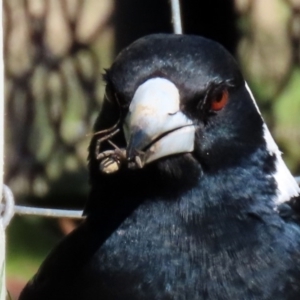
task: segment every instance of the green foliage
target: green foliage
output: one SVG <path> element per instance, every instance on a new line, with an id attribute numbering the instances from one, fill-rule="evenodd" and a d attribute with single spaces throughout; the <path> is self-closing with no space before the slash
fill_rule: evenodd
<path id="1" fill-rule="evenodd" d="M 275 130 L 274 129 L 275 136 L 282 146 L 289 166 L 294 172 L 300 172 L 300 150 L 299 152 L 300 144 L 300 68 L 294 68 L 292 75 L 286 86 L 282 92 L 276 100 L 274 104 L 274 108 Z"/>
<path id="2" fill-rule="evenodd" d="M 12 276 L 20 279 L 27 280 L 31 278 L 37 270 L 43 260 L 49 252 L 62 236 L 56 228 L 56 220 L 36 217 L 21 217 L 15 216 L 7 230 L 7 258 L 6 273 L 8 277 Z"/>

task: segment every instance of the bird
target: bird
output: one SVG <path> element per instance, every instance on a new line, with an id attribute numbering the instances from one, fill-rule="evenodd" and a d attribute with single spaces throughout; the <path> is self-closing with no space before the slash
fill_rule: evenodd
<path id="1" fill-rule="evenodd" d="M 235 59 L 221 44 L 201 36 L 160 33 L 142 37 L 121 51 L 104 75 L 106 87 L 102 108 L 96 121 L 88 152 L 90 191 L 84 211 L 86 220 L 55 247 L 21 293 L 20 300 L 51 299 L 113 299 L 202 300 L 206 299 L 223 300 L 293 300 L 300 299 L 300 189 L 284 162 L 281 153 L 268 128 Z"/>

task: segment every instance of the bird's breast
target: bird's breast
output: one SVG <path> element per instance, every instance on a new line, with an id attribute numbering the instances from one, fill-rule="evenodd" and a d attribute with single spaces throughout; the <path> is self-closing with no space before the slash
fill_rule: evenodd
<path id="1" fill-rule="evenodd" d="M 270 231 L 258 220 L 228 217 L 223 219 L 203 216 L 198 218 L 187 219 L 188 211 L 185 215 L 178 204 L 159 202 L 147 202 L 132 213 L 106 241 L 94 257 L 90 264 L 96 265 L 94 280 L 100 281 L 101 293 L 110 293 L 117 299 L 154 299 L 156 295 L 161 295 L 161 299 L 247 299 L 249 293 L 249 300 L 256 293 L 262 299 L 268 299 L 262 284 L 270 285 L 279 279 L 287 265 L 282 263 L 283 250 L 275 232 Z M 283 289 L 285 282 L 281 284 L 277 283 Z"/>

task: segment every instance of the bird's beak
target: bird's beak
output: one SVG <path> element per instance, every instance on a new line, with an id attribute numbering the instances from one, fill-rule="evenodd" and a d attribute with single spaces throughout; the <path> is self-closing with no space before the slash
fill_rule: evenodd
<path id="1" fill-rule="evenodd" d="M 192 121 L 180 111 L 180 99 L 179 92 L 175 85 L 167 79 L 161 78 L 152 78 L 139 86 L 134 95 L 124 122 L 124 131 L 127 144 L 127 159 L 136 163 L 136 167 L 142 167 L 146 164 L 163 157 L 180 153 L 191 152 L 194 150 L 194 144 L 195 128 Z"/>

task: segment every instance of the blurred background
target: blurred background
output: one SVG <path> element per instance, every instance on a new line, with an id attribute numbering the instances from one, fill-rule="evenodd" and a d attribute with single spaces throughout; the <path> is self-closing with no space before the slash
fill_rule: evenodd
<path id="1" fill-rule="evenodd" d="M 17 204 L 46 207 L 82 209 L 88 194 L 87 150 L 93 123 L 100 110 L 104 87 L 102 76 L 104 69 L 109 67 L 118 52 L 137 38 L 147 34 L 159 32 L 172 32 L 169 0 L 4 0 L 6 115 L 5 183 L 13 190 Z M 220 42 L 237 58 L 252 89 L 267 123 L 284 154 L 284 159 L 294 174 L 300 174 L 300 0 L 212 0 L 208 1 L 182 0 L 182 12 L 183 28 L 185 33 L 202 35 Z M 76 226 L 76 221 L 64 219 L 50 219 L 34 217 L 15 216 L 7 230 L 7 283 L 12 299 L 17 299 L 18 294 L 26 282 L 36 271 L 41 262 L 56 242 Z"/>

